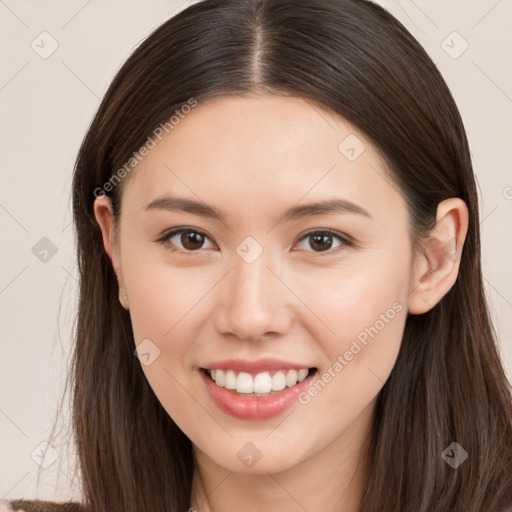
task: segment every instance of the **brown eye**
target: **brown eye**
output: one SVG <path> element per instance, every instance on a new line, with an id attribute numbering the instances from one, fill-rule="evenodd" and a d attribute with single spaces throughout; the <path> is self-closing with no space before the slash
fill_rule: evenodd
<path id="1" fill-rule="evenodd" d="M 180 241 L 185 249 L 190 250 L 195 250 L 200 249 L 204 242 L 205 237 L 201 234 L 196 232 L 183 232 L 180 236 Z"/>
<path id="2" fill-rule="evenodd" d="M 331 249 L 335 249 L 342 246 L 350 246 L 351 244 L 349 240 L 339 234 L 329 231 L 322 230 L 320 231 L 317 230 L 309 233 L 302 237 L 299 245 L 301 249 L 308 250 L 304 245 L 309 245 L 313 252 L 320 253 L 330 251 Z"/>
<path id="3" fill-rule="evenodd" d="M 320 251 L 329 250 L 332 246 L 333 241 L 332 240 L 332 235 L 317 234 L 315 235 L 310 235 L 309 240 L 311 247 L 316 251 Z"/>
<path id="4" fill-rule="evenodd" d="M 184 252 L 195 252 L 201 249 L 208 248 L 203 245 L 210 239 L 202 232 L 191 228 L 187 229 L 181 229 L 172 231 L 161 239 L 158 241 L 177 247 L 176 250 L 180 250 Z M 213 245 L 209 246 L 213 248 Z"/>

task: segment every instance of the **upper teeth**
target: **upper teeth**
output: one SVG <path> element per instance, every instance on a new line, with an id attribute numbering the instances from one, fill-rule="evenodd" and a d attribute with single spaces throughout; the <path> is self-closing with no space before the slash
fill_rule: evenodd
<path id="1" fill-rule="evenodd" d="M 209 373 L 216 384 L 227 389 L 233 389 L 240 393 L 251 393 L 264 394 L 273 391 L 279 391 L 287 387 L 291 387 L 305 379 L 308 374 L 309 370 L 305 369 L 296 370 L 292 369 L 288 370 L 277 370 L 272 377 L 269 372 L 258 373 L 254 377 L 250 374 L 245 372 L 241 372 L 237 374 L 232 370 L 210 369 Z"/>

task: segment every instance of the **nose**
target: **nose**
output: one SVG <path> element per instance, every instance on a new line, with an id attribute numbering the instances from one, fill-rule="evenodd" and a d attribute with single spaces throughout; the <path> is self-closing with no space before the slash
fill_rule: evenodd
<path id="1" fill-rule="evenodd" d="M 223 285 L 222 300 L 215 319 L 216 326 L 221 335 L 230 336 L 245 341 L 256 341 L 264 337 L 277 337 L 286 333 L 291 327 L 294 316 L 291 301 L 293 297 L 280 280 L 276 276 L 276 272 L 270 268 L 266 253 L 264 252 L 257 260 L 251 263 L 245 261 L 237 255 L 234 256 L 234 266 L 226 277 Z"/>

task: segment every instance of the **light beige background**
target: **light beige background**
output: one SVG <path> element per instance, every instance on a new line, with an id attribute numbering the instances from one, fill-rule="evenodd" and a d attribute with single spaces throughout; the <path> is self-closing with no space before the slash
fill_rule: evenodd
<path id="1" fill-rule="evenodd" d="M 43 471 L 37 487 L 38 455 L 47 440 L 63 390 L 64 376 L 72 343 L 71 331 L 75 307 L 77 277 L 69 195 L 74 159 L 84 133 L 114 73 L 150 31 L 191 2 L 167 1 L 74 0 L 70 1 L 0 0 L 0 27 L 2 54 L 0 73 L 1 152 L 0 221 L 2 240 L 0 275 L 1 352 L 0 363 L 0 499 L 22 497 L 48 499 L 80 498 L 80 491 L 72 481 L 73 445 L 66 451 L 67 404 L 63 411 L 61 442 L 52 447 L 60 457 Z M 488 295 L 500 340 L 500 349 L 509 377 L 512 377 L 512 172 L 512 58 L 511 0 L 402 0 L 379 2 L 397 16 L 424 46 L 448 82 L 465 122 L 480 190 L 481 203 L 484 273 Z M 56 254 L 43 263 L 32 252 L 33 246 L 45 236 L 58 248 Z M 51 49 L 52 39 L 39 35 L 46 30 L 59 46 L 54 53 L 45 59 L 39 55 Z"/>

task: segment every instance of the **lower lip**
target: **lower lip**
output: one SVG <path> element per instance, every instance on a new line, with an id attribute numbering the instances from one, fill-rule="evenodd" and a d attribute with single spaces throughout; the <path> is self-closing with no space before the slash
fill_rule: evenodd
<path id="1" fill-rule="evenodd" d="M 199 372 L 211 397 L 216 404 L 223 412 L 240 419 L 249 419 L 254 420 L 271 418 L 281 413 L 290 407 L 297 399 L 299 394 L 307 389 L 311 384 L 316 372 L 311 373 L 301 382 L 292 387 L 284 389 L 266 396 L 259 397 L 236 394 L 224 388 L 217 385 L 207 374 L 205 370 L 200 370 Z"/>

